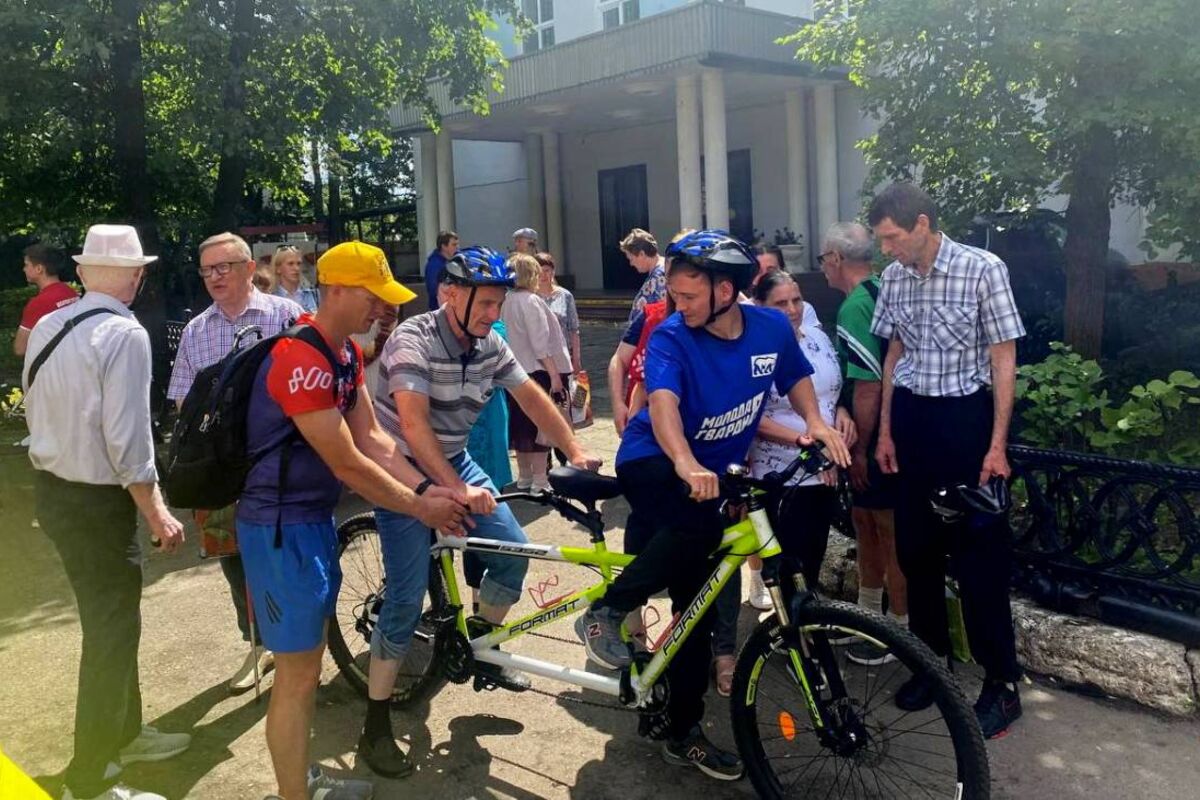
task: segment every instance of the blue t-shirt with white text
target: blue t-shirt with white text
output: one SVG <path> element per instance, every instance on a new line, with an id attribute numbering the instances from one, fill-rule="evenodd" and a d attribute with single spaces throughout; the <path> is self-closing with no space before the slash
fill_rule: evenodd
<path id="1" fill-rule="evenodd" d="M 743 463 L 754 436 L 772 383 L 781 395 L 786 395 L 797 381 L 812 374 L 813 368 L 801 351 L 789 320 L 780 310 L 742 304 L 744 330 L 736 340 L 723 340 L 700 328 L 688 328 L 681 314 L 673 314 L 651 334 L 646 352 L 645 381 L 648 394 L 663 388 L 680 397 L 679 407 L 685 435 L 694 456 L 705 468 L 721 473 L 731 463 Z M 641 458 L 664 455 L 652 432 L 648 408 L 643 408 L 628 424 L 617 453 L 616 465 Z"/>

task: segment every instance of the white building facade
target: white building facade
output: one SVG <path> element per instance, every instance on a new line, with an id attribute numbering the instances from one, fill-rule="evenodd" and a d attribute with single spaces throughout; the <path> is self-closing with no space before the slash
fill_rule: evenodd
<path id="1" fill-rule="evenodd" d="M 874 132 L 876 125 L 862 114 L 855 90 L 837 74 L 823 74 L 794 58 L 795 48 L 775 43 L 811 18 L 810 0 L 523 0 L 523 13 L 536 23 L 533 33 L 520 43 L 505 23 L 494 34 L 509 59 L 502 93 L 492 93 L 490 114 L 484 118 L 450 102 L 444 82 L 430 85 L 444 122 L 437 135 L 429 131 L 416 108 L 395 107 L 391 116 L 397 134 L 415 137 L 420 245 L 428 253 L 439 230 L 456 229 L 464 242 L 505 248 L 514 229 L 533 226 L 577 290 L 627 292 L 641 280 L 628 266 L 616 244 L 632 226 L 647 228 L 664 243 L 681 227 L 721 227 L 748 241 L 760 230 L 768 240 L 785 228 L 801 237 L 806 255 L 791 270 L 811 269 L 821 231 L 834 222 L 859 216 L 867 168 L 854 143 Z M 1132 250 L 1140 236 L 1140 216 L 1121 208 L 1114 216 L 1113 247 Z"/>

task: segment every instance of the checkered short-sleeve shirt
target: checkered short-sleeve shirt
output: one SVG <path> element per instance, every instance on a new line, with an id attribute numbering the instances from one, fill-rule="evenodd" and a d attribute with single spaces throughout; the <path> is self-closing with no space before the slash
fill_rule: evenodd
<path id="1" fill-rule="evenodd" d="M 882 285 L 871 326 L 872 333 L 885 338 L 899 337 L 905 349 L 894 370 L 894 385 L 924 396 L 966 396 L 991 384 L 990 346 L 1026 335 L 1012 292 L 1005 263 L 992 253 L 957 243 L 944 234 L 930 274 L 923 276 L 914 268 L 893 261 L 882 274 Z"/>
<path id="2" fill-rule="evenodd" d="M 279 296 L 265 294 L 254 288 L 245 310 L 235 319 L 230 319 L 214 304 L 191 320 L 184 329 L 176 356 L 167 394 L 170 400 L 180 401 L 185 398 L 199 371 L 215 363 L 226 355 L 232 347 L 237 332 L 248 325 L 261 326 L 263 338 L 272 336 L 284 330 L 304 313 L 304 309 L 292 300 Z"/>

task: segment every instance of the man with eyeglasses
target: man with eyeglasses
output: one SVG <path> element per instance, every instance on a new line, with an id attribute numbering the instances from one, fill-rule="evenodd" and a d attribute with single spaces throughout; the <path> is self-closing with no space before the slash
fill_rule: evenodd
<path id="1" fill-rule="evenodd" d="M 260 326 L 264 338 L 284 330 L 303 313 L 303 309 L 290 299 L 261 292 L 252 284 L 256 266 L 249 245 L 239 236 L 226 232 L 210 237 L 199 244 L 199 273 L 213 303 L 188 323 L 182 334 L 167 393 L 169 399 L 181 403 L 201 370 L 217 362 L 232 348 L 236 331 L 250 325 Z M 219 559 L 230 589 L 237 621 L 243 640 L 249 643 L 251 638 L 245 576 L 240 555 L 232 554 Z M 260 676 L 274 667 L 273 653 L 265 650 L 257 636 L 252 648 L 229 682 L 230 692 L 239 693 L 254 687 L 255 660 Z M 233 531 L 233 508 L 197 513 L 197 524 L 212 530 Z"/>

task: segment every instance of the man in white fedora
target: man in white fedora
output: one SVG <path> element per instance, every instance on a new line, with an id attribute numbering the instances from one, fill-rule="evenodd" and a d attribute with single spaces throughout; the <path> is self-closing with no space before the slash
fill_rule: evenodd
<path id="1" fill-rule="evenodd" d="M 127 308 L 138 292 L 146 266 L 157 257 L 144 255 L 135 228 L 123 225 L 94 225 L 88 230 L 82 255 L 74 256 L 86 294 L 77 302 L 41 318 L 30 333 L 23 374 L 31 441 L 28 453 L 35 469 L 35 509 L 40 526 L 58 551 L 76 598 L 83 635 L 74 738 L 74 755 L 64 774 L 63 800 L 162 800 L 160 795 L 138 791 L 117 782 L 123 766 L 134 762 L 163 760 L 184 751 L 191 741 L 187 734 L 165 734 L 142 724 L 138 669 L 142 577 L 141 552 L 136 532 L 138 511 L 146 519 L 152 543 L 166 553 L 175 551 L 183 541 L 183 526 L 166 508 L 157 484 L 149 402 L 151 354 L 148 334 Z"/>

